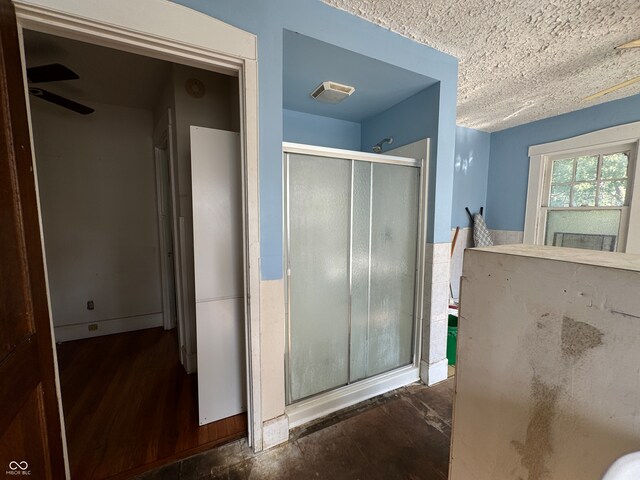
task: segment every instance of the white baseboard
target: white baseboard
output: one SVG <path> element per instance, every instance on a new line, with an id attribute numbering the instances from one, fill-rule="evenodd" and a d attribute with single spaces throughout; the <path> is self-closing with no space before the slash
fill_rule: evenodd
<path id="1" fill-rule="evenodd" d="M 79 324 L 58 326 L 54 327 L 55 341 L 62 342 L 114 334 L 163 326 L 163 317 L 161 312 L 152 314 L 112 319 Z M 89 330 L 89 325 L 97 325 L 97 330 Z"/>
<path id="2" fill-rule="evenodd" d="M 421 361 L 420 368 L 420 376 L 422 380 L 426 385 L 430 386 L 448 379 L 448 361 L 446 358 L 433 364 L 429 364 L 425 361 Z"/>
<path id="3" fill-rule="evenodd" d="M 265 421 L 263 424 L 263 449 L 267 449 L 288 441 L 289 435 L 289 421 L 287 415 L 285 414 L 273 419 Z"/>
<path id="4" fill-rule="evenodd" d="M 419 369 L 411 365 L 368 379 L 330 391 L 325 394 L 287 406 L 286 411 L 289 421 L 289 428 L 293 428 L 336 411 L 419 380 Z"/>

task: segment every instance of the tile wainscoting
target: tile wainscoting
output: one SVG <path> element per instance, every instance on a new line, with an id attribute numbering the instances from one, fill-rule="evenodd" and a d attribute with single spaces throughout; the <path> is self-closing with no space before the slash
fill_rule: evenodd
<path id="1" fill-rule="evenodd" d="M 427 243 L 425 255 L 425 267 L 424 304 L 422 331 L 422 355 L 420 365 L 420 375 L 423 382 L 428 385 L 432 385 L 446 379 L 448 374 L 446 354 L 447 328 L 447 309 L 449 296 L 450 257 L 451 243 L 441 243 L 435 244 Z"/>

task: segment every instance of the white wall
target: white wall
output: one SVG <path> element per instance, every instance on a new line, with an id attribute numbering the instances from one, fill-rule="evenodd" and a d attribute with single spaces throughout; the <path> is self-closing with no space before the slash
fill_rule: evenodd
<path id="1" fill-rule="evenodd" d="M 192 209 L 191 188 L 190 125 L 230 131 L 239 131 L 239 99 L 237 78 L 180 65 L 173 64 L 171 78 L 162 95 L 155 110 L 155 115 L 157 119 L 168 107 L 172 107 L 175 145 L 174 155 L 177 163 L 177 181 L 179 192 L 178 198 L 179 216 L 184 220 L 184 243 L 178 246 L 178 255 L 185 265 L 185 283 L 183 290 L 185 305 L 185 344 L 186 354 L 183 359 L 188 373 L 196 370 L 195 296 L 194 281 Z M 186 88 L 187 81 L 193 78 L 201 81 L 205 87 L 205 93 L 200 99 L 190 96 Z"/>
<path id="2" fill-rule="evenodd" d="M 56 337 L 58 341 L 161 325 L 161 295 L 152 136 L 154 119 L 151 111 L 101 104 L 92 104 L 96 111 L 87 117 L 32 98 L 32 118 L 49 284 Z M 98 323 L 98 331 L 89 331 L 87 324 Z M 94 300 L 95 310 L 87 310 L 88 300 Z"/>

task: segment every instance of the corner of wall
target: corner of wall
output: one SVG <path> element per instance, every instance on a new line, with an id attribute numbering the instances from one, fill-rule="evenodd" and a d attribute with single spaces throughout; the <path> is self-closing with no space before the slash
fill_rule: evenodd
<path id="1" fill-rule="evenodd" d="M 277 280 L 261 280 L 260 285 L 260 317 L 261 369 L 262 421 L 267 422 L 281 417 L 285 412 L 285 374 L 284 369 L 285 347 L 285 318 L 284 279 Z"/>
<path id="2" fill-rule="evenodd" d="M 428 243 L 425 253 L 425 279 L 423 303 L 422 342 L 422 350 L 420 366 L 420 378 L 426 385 L 432 385 L 446 379 L 448 375 L 446 352 L 448 317 L 450 267 L 450 243 Z"/>

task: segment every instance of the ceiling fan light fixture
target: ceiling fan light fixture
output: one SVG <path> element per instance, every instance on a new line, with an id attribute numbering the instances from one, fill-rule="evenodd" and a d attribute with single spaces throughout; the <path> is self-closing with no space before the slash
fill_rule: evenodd
<path id="1" fill-rule="evenodd" d="M 628 42 L 617 46 L 616 45 L 615 49 L 623 49 L 640 48 L 640 38 Z"/>

